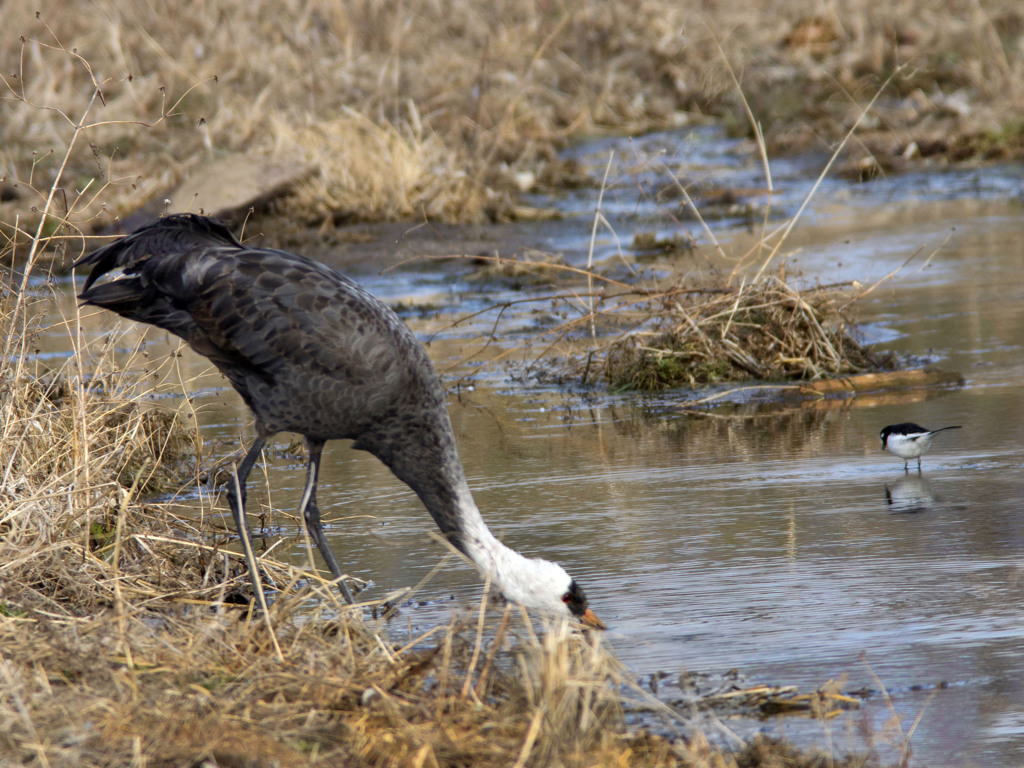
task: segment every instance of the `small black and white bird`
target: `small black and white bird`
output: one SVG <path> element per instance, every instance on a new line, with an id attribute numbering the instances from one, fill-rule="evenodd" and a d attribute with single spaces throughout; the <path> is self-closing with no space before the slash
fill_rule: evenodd
<path id="1" fill-rule="evenodd" d="M 960 425 L 944 427 L 936 430 L 929 430 L 917 424 L 908 422 L 884 427 L 880 434 L 882 445 L 882 450 L 888 450 L 905 461 L 905 471 L 909 471 L 909 460 L 917 458 L 919 472 L 921 468 L 921 458 L 930 448 L 934 436 L 940 432 L 947 430 L 960 428 Z"/>

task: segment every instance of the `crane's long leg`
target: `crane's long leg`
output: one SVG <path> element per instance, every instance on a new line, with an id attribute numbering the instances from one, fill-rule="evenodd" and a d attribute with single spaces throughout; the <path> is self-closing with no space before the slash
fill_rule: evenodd
<path id="1" fill-rule="evenodd" d="M 261 454 L 267 438 L 259 435 L 242 461 L 237 467 L 228 489 L 228 500 L 242 544 L 247 566 L 255 595 L 261 609 L 266 612 L 267 606 L 266 600 L 262 587 L 262 582 L 245 517 L 246 489 L 247 479 L 253 467 Z"/>
<path id="2" fill-rule="evenodd" d="M 299 514 L 303 517 L 308 531 L 338 586 L 344 600 L 349 604 L 354 604 L 355 601 L 345 581 L 343 573 L 325 537 L 320 512 L 316 503 L 316 492 L 319 469 L 324 441 L 306 439 L 309 452 L 309 461 L 306 484 L 300 505 Z"/>

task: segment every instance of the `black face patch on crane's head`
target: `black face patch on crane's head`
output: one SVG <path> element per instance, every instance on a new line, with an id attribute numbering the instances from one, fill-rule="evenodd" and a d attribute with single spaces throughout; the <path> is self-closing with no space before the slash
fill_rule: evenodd
<path id="1" fill-rule="evenodd" d="M 588 605 L 584 591 L 578 585 L 575 580 L 572 580 L 568 590 L 562 597 L 562 601 L 566 604 L 570 611 L 574 616 L 581 617 L 586 613 Z"/>

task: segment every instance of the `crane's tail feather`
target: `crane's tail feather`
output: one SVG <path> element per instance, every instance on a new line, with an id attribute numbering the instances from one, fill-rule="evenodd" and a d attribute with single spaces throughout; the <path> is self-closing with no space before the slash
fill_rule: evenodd
<path id="1" fill-rule="evenodd" d="M 177 214 L 160 219 L 86 255 L 76 261 L 72 267 L 92 267 L 79 298 L 90 303 L 106 305 L 93 299 L 97 294 L 91 289 L 95 281 L 112 270 L 119 268 L 130 274 L 139 265 L 152 257 L 170 254 L 180 254 L 193 248 L 212 244 L 242 247 L 240 243 L 226 226 L 218 221 L 194 214 Z"/>
<path id="2" fill-rule="evenodd" d="M 142 281 L 137 278 L 122 278 L 90 287 L 83 291 L 79 296 L 81 300 L 89 304 L 106 308 L 123 315 L 133 309 L 146 298 L 145 288 Z"/>

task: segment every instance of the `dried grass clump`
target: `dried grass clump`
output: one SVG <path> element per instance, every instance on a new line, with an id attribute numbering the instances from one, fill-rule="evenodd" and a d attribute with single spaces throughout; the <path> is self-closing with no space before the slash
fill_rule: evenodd
<path id="1" fill-rule="evenodd" d="M 0 494 L 19 488 L 73 488 L 82 480 L 101 485 L 110 484 L 142 493 L 153 493 L 177 487 L 195 471 L 189 460 L 194 443 L 175 412 L 127 398 L 106 396 L 77 388 L 62 380 L 47 382 L 24 374 L 21 380 L 0 383 L 0 416 L 4 430 L 0 448 L 0 459 L 4 472 L 0 482 Z"/>
<path id="2" fill-rule="evenodd" d="M 99 0 L 87 9 L 73 6 L 60 13 L 39 13 L 11 4 L 0 5 L 0 27 L 9 30 L 14 42 L 0 50 L 6 138 L 0 149 L 0 177 L 7 206 L 34 223 L 32 208 L 42 208 L 49 182 L 60 172 L 77 181 L 61 190 L 75 229 L 91 232 L 166 194 L 190 172 L 230 153 L 274 153 L 281 162 L 314 160 L 319 176 L 312 188 L 326 199 L 303 215 L 319 222 L 420 216 L 468 222 L 508 211 L 518 169 L 549 162 L 569 132 L 599 124 L 640 127 L 666 124 L 675 114 L 674 99 L 659 92 L 635 97 L 649 82 L 660 92 L 667 58 L 682 49 L 678 19 L 656 6 L 628 10 L 597 4 L 571 10 L 521 0 L 495 8 L 463 0 L 395 7 L 325 0 L 248 3 L 243 14 L 224 0 L 202 0 L 183 18 L 170 18 L 146 4 Z M 78 125 L 88 134 L 74 152 L 68 153 L 68 127 Z M 313 195 L 308 189 L 288 209 L 300 212 Z"/>
<path id="3" fill-rule="evenodd" d="M 595 636 L 570 631 L 564 624 L 548 627 L 539 639 L 528 624 L 510 623 L 508 611 L 500 621 L 455 621 L 399 647 L 351 617 L 331 620 L 323 610 L 300 609 L 300 601 L 284 599 L 272 609 L 273 639 L 261 622 L 240 621 L 241 611 L 190 601 L 187 594 L 177 599 L 178 614 L 144 622 L 137 613 L 140 605 L 102 610 L 80 618 L 35 611 L 0 615 L 0 755 L 5 761 L 26 765 L 108 766 L 129 764 L 274 766 L 288 768 L 314 764 L 376 766 L 627 766 L 698 768 L 861 766 L 877 764 L 864 758 L 844 758 L 818 751 L 799 751 L 780 741 L 758 739 L 735 752 L 721 750 L 698 733 L 686 743 L 624 728 L 617 686 L 623 681 L 617 663 Z"/>
<path id="4" fill-rule="evenodd" d="M 415 651 L 403 664 L 401 684 L 369 699 L 376 716 L 370 719 L 359 754 L 371 764 L 403 764 L 429 753 L 440 765 L 513 765 L 571 765 L 592 763 L 620 753 L 639 738 L 625 733 L 621 703 L 622 669 L 596 636 L 570 631 L 565 624 L 551 625 L 541 637 L 536 636 L 528 624 L 511 635 L 507 612 L 493 638 L 481 622 L 472 633 L 469 622 L 451 625 L 431 649 Z M 672 753 L 666 742 L 651 750 L 664 757 Z"/>
<path id="5" fill-rule="evenodd" d="M 279 207 L 299 221 L 310 224 L 327 223 L 338 224 L 353 220 L 393 220 L 426 216 L 432 220 L 478 220 L 485 217 L 485 208 L 495 206 L 493 195 L 476 185 L 466 171 L 468 164 L 466 156 L 448 148 L 438 136 L 426 130 L 415 119 L 400 123 L 375 123 L 346 109 L 343 115 L 311 125 L 296 126 L 275 120 L 272 128 L 279 153 L 289 154 L 318 168 L 318 173 L 298 187 Z"/>
<path id="6" fill-rule="evenodd" d="M 676 386 L 754 379 L 772 381 L 821 378 L 880 369 L 880 362 L 852 336 L 851 327 L 842 314 L 842 300 L 850 301 L 846 293 L 827 287 L 799 291 L 777 278 L 773 277 L 736 289 L 723 289 L 710 296 L 698 292 L 696 300 L 685 301 L 679 294 L 666 294 L 660 307 L 651 308 L 655 327 L 623 334 L 610 345 L 604 358 L 604 377 L 613 388 L 653 390 Z"/>
<path id="7" fill-rule="evenodd" d="M 155 527 L 139 496 L 175 489 L 194 476 L 193 439 L 176 414 L 123 395 L 109 395 L 86 388 L 72 378 L 59 375 L 45 379 L 34 377 L 14 360 L 0 368 L 0 537 L 0 603 L 23 610 L 60 610 L 77 613 L 112 604 L 136 577 L 148 584 L 141 591 L 152 598 L 152 585 L 171 582 L 179 575 L 181 562 L 155 561 L 155 546 L 132 535 L 140 526 L 178 537 L 165 520 Z M 11 313 L 0 314 L 0 325 L 11 335 Z M 110 572 L 111 559 L 124 573 Z"/>

